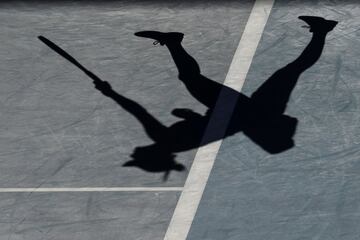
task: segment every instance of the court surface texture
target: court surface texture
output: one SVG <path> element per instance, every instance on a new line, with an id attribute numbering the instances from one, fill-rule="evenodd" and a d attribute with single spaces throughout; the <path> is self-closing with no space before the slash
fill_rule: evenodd
<path id="1" fill-rule="evenodd" d="M 360 240 L 360 75 L 359 44 L 360 3 L 354 0 L 280 0 L 168 1 L 162 0 L 106 1 L 30 1 L 0 1 L 0 240 L 185 240 L 303 240 Z M 166 35 L 141 31 L 178 32 Z M 284 95 L 288 96 L 281 107 L 276 103 Z M 220 91 L 212 95 L 213 86 Z M 304 20 L 299 16 L 314 16 Z"/>

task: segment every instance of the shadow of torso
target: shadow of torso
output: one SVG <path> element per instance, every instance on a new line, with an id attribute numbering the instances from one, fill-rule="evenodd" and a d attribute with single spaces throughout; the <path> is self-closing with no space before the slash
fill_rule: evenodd
<path id="1" fill-rule="evenodd" d="M 156 140 L 156 144 L 161 146 L 171 152 L 175 153 L 197 148 L 222 139 L 235 134 L 241 131 L 264 150 L 270 153 L 279 153 L 288 149 L 294 146 L 293 136 L 294 136 L 297 124 L 297 119 L 280 113 L 274 112 L 265 105 L 259 104 L 243 94 L 235 91 L 230 91 L 230 94 L 237 94 L 236 99 L 237 99 L 230 121 L 228 116 L 224 116 L 216 117 L 216 121 L 215 126 L 227 126 L 226 132 L 220 131 L 216 128 L 207 128 L 209 121 L 212 116 L 213 109 L 210 109 L 205 116 L 199 115 L 179 121 L 170 126 L 161 138 Z M 219 108 L 226 106 L 216 106 Z"/>

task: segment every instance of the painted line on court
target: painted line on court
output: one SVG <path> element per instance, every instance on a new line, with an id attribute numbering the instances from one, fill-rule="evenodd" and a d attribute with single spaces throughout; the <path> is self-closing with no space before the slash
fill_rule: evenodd
<path id="1" fill-rule="evenodd" d="M 0 193 L 9 193 L 14 192 L 18 193 L 23 192 L 153 192 L 174 191 L 181 191 L 184 189 L 181 187 L 90 187 L 72 188 L 68 188 L 64 187 L 66 188 L 0 188 Z"/>
<path id="2" fill-rule="evenodd" d="M 202 196 L 222 140 L 220 140 L 199 148 L 196 154 L 194 161 L 190 170 L 183 190 L 178 202 L 166 233 L 164 239 L 167 240 L 185 240 L 188 234 L 199 204 Z M 227 76 L 223 84 L 240 92 L 245 80 L 253 58 L 274 2 L 274 0 L 256 0 L 253 7 L 236 51 L 233 58 Z M 217 132 L 225 135 L 226 129 L 229 122 L 236 103 L 237 98 L 229 99 L 224 89 L 220 93 L 217 102 L 203 138 L 203 143 L 212 135 L 215 127 Z M 222 124 L 218 124 L 220 120 Z"/>

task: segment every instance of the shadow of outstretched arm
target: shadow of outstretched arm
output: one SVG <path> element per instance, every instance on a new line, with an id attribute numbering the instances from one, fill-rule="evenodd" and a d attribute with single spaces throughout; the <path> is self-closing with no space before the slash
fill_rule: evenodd
<path id="1" fill-rule="evenodd" d="M 112 99 L 127 111 L 137 118 L 144 128 L 149 137 L 155 141 L 159 141 L 165 137 L 167 127 L 165 126 L 149 113 L 148 113 L 146 109 L 139 104 L 134 101 L 127 98 L 121 95 L 114 91 L 109 83 L 101 79 L 96 75 L 92 72 L 87 69 L 68 53 L 51 41 L 43 36 L 38 36 L 39 40 L 41 41 L 60 55 L 66 59 L 85 73 L 89 77 L 92 79 L 96 89 L 97 89 L 104 95 Z"/>
<path id="2" fill-rule="evenodd" d="M 94 81 L 95 87 L 97 89 L 104 95 L 110 98 L 123 108 L 128 112 L 132 114 L 143 126 L 146 132 L 151 139 L 157 142 L 164 140 L 166 136 L 167 127 L 160 122 L 146 110 L 146 109 L 136 102 L 119 94 L 115 91 L 114 91 L 109 83 L 101 80 L 99 82 L 96 78 L 96 81 Z"/>

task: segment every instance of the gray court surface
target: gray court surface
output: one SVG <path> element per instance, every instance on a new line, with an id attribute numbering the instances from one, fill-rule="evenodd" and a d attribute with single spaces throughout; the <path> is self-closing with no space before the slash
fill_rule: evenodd
<path id="1" fill-rule="evenodd" d="M 134 33 L 141 30 L 179 31 L 185 33 L 184 46 L 197 60 L 201 66 L 203 74 L 214 80 L 223 81 L 252 5 L 248 3 L 230 3 L 225 5 L 194 3 L 136 3 L 107 1 L 103 4 L 62 2 L 32 4 L 18 3 L 2 5 L 0 16 L 3 22 L 0 49 L 2 57 L 1 68 L 1 153 L 3 158 L 0 170 L 0 187 L 46 187 L 61 186 L 65 187 L 100 186 L 182 186 L 186 178 L 186 172 L 173 172 L 167 182 L 163 182 L 161 174 L 146 174 L 139 169 L 122 167 L 136 147 L 151 144 L 150 140 L 137 120 L 115 103 L 95 89 L 92 80 L 37 39 L 37 35 L 42 35 L 55 42 L 102 79 L 108 81 L 117 92 L 139 103 L 164 124 L 168 125 L 179 120 L 170 113 L 175 108 L 189 108 L 202 113 L 207 109 L 191 97 L 177 77 L 177 70 L 166 47 L 153 46 L 152 40 L 135 37 Z M 177 160 L 189 168 L 195 151 L 179 154 Z"/>
<path id="2" fill-rule="evenodd" d="M 294 60 L 302 51 L 310 40 L 311 35 L 306 28 L 301 28 L 304 23 L 296 18 L 301 15 L 323 16 L 340 22 L 328 36 L 322 56 L 315 65 L 302 74 L 291 97 L 286 113 L 297 118 L 299 123 L 295 137 L 295 147 L 281 154 L 271 155 L 262 150 L 241 133 L 224 140 L 216 160 L 191 229 L 187 239 L 193 240 L 204 239 L 213 240 L 217 239 L 237 240 L 241 239 L 262 240 L 328 239 L 354 240 L 360 237 L 360 208 L 359 121 L 359 75 L 358 70 L 359 38 L 359 3 L 353 1 L 275 1 L 275 2 L 244 86 L 242 92 L 250 96 L 272 73 Z"/>
<path id="3" fill-rule="evenodd" d="M 0 208 L 1 219 L 0 230 L 0 239 L 60 239 L 64 240 L 69 239 L 162 239 L 173 210 L 173 206 L 177 203 L 178 193 L 102 193 L 1 193 Z"/>
<path id="4" fill-rule="evenodd" d="M 36 38 L 41 34 L 60 46 L 101 79 L 109 82 L 118 93 L 137 102 L 166 126 L 180 120 L 170 112 L 176 108 L 189 108 L 203 114 L 207 109 L 193 98 L 178 79 L 178 72 L 167 48 L 152 44 L 152 40 L 134 36 L 135 32 L 145 30 L 176 31 L 185 33 L 183 47 L 197 60 L 203 75 L 222 84 L 224 80 L 255 1 L 100 1 L 0 1 L 0 155 L 0 240 L 156 240 L 164 238 L 195 156 L 197 148 L 177 154 L 176 161 L 184 165 L 186 171 L 172 171 L 165 182 L 163 172 L 148 172 L 135 167 L 123 167 L 136 147 L 152 144 L 143 127 L 132 115 L 95 89 L 91 79 Z M 299 119 L 293 148 L 278 154 L 268 154 L 240 132 L 223 140 L 187 238 L 193 240 L 298 240 L 302 239 L 331 240 L 360 240 L 360 187 L 359 166 L 360 139 L 358 102 L 360 89 L 358 68 L 360 4 L 355 1 L 324 1 L 276 0 L 241 92 L 249 96 L 274 72 L 297 58 L 311 39 L 311 33 L 297 17 L 301 15 L 315 15 L 340 22 L 328 36 L 323 53 L 317 63 L 301 75 L 288 103 L 286 114 Z M 21 192 L 21 188 L 48 189 L 42 192 L 33 191 Z M 98 188 L 84 193 L 84 188 Z M 71 189 L 58 192 L 51 191 L 64 188 Z M 103 191 L 110 188 L 116 188 L 124 190 Z M 19 189 L 8 193 L 6 189 Z"/>
<path id="5" fill-rule="evenodd" d="M 186 171 L 171 172 L 167 181 L 163 181 L 163 173 L 152 173 L 133 167 L 123 167 L 136 147 L 152 144 L 142 126 L 133 116 L 95 89 L 91 79 L 36 38 L 41 34 L 56 43 L 104 81 L 108 81 L 117 92 L 139 103 L 164 124 L 169 125 L 179 120 L 170 113 L 175 108 L 190 108 L 203 114 L 207 109 L 191 97 L 177 77 L 177 70 L 166 47 L 153 46 L 152 40 L 135 37 L 134 33 L 141 30 L 178 31 L 186 34 L 182 45 L 198 62 L 204 75 L 218 82 L 223 82 L 252 7 L 253 1 L 231 1 L 222 3 L 195 1 L 99 1 L 1 1 L 0 6 L 0 72 L 0 189 L 19 188 L 81 188 L 142 187 L 150 189 L 158 187 L 183 187 L 193 160 L 196 149 L 178 154 L 176 160 L 186 166 Z M 137 192 L 21 192 L 16 193 L 0 192 L 0 238 L 13 240 L 68 239 L 86 240 L 135 239 L 154 240 L 163 238 L 181 191 L 151 191 L 144 190 Z"/>

